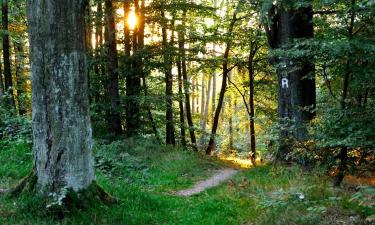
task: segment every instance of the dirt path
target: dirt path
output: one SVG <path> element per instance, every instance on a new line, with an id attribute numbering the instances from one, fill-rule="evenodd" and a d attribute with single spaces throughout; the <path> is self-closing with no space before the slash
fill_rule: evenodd
<path id="1" fill-rule="evenodd" d="M 199 182 L 193 187 L 189 189 L 179 191 L 179 192 L 175 193 L 180 196 L 190 196 L 201 193 L 201 192 L 210 188 L 218 186 L 219 184 L 228 179 L 237 173 L 238 171 L 234 169 L 228 168 L 227 169 L 223 169 L 218 171 L 210 178 L 206 180 Z"/>

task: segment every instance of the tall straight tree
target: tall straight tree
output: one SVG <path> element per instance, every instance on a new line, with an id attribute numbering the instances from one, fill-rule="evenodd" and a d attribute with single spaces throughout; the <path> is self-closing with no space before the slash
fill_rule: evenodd
<path id="1" fill-rule="evenodd" d="M 133 136 L 139 133 L 141 123 L 140 106 L 139 96 L 140 96 L 142 91 L 141 82 L 141 78 L 143 75 L 143 66 L 142 57 L 139 53 L 144 46 L 144 26 L 145 22 L 144 15 L 144 0 L 139 7 L 139 0 L 134 0 L 134 9 L 138 19 L 138 22 L 132 31 L 132 36 L 130 26 L 128 22 L 131 12 L 131 8 L 130 1 L 125 1 L 124 4 L 124 36 L 125 56 L 125 60 L 126 92 L 126 118 L 127 136 Z M 131 57 L 131 52 L 134 54 Z"/>
<path id="2" fill-rule="evenodd" d="M 2 0 L 2 26 L 3 32 L 2 39 L 3 49 L 4 71 L 5 92 L 7 95 L 7 102 L 6 100 L 7 105 L 11 106 L 15 108 L 15 101 L 14 96 L 12 76 L 11 72 L 10 53 L 10 46 L 8 24 L 8 0 Z"/>
<path id="3" fill-rule="evenodd" d="M 32 92 L 32 105 L 34 165 L 34 171 L 37 178 L 37 190 L 45 194 L 52 193 L 62 193 L 62 190 L 67 188 L 77 192 L 88 188 L 95 180 L 92 152 L 92 136 L 87 89 L 87 68 L 85 34 L 85 8 L 88 1 L 82 0 L 56 0 L 52 1 L 40 0 L 27 0 L 29 27 Z"/>
<path id="4" fill-rule="evenodd" d="M 23 46 L 24 44 L 22 39 L 19 40 L 20 43 L 15 43 L 14 46 L 15 61 L 14 59 L 15 74 L 16 82 L 17 96 L 16 96 L 18 104 L 18 111 L 20 115 L 22 115 L 26 114 L 27 110 L 27 104 L 25 100 L 25 94 L 27 86 L 26 83 L 27 83 L 27 79 L 25 76 L 24 71 L 25 73 L 24 68 L 26 56 L 24 52 Z"/>
<path id="5" fill-rule="evenodd" d="M 179 108 L 180 130 L 181 142 L 182 146 L 186 146 L 186 141 L 185 122 L 185 115 L 183 102 L 183 85 L 182 70 L 181 55 L 179 54 L 176 64 L 177 64 L 178 80 L 178 96 Z"/>
<path id="6" fill-rule="evenodd" d="M 107 68 L 108 76 L 107 85 L 107 89 L 110 100 L 111 105 L 109 115 L 109 121 L 111 130 L 114 134 L 118 135 L 122 134 L 122 130 L 120 114 L 120 107 L 119 86 L 118 63 L 118 57 L 116 45 L 115 13 L 112 1 L 110 0 L 106 0 L 105 3 L 106 25 L 106 38 L 108 50 L 107 51 Z"/>
<path id="7" fill-rule="evenodd" d="M 230 71 L 228 62 L 230 50 L 232 45 L 232 41 L 231 40 L 234 27 L 237 20 L 237 9 L 236 9 L 232 16 L 231 22 L 230 22 L 227 34 L 227 38 L 225 50 L 223 56 L 223 62 L 222 67 L 223 75 L 221 88 L 217 107 L 215 110 L 215 112 L 212 126 L 210 139 L 206 151 L 206 155 L 210 155 L 214 149 L 216 144 L 215 141 L 220 115 L 221 112 L 223 108 L 224 99 L 227 86 L 227 82 L 228 76 Z"/>
<path id="8" fill-rule="evenodd" d="M 173 93 L 173 83 L 172 64 L 172 60 L 170 54 L 168 53 L 170 46 L 168 42 L 166 23 L 167 19 L 163 10 L 161 13 L 161 18 L 163 19 L 162 30 L 162 42 L 163 50 L 164 66 L 166 90 L 165 95 L 166 93 L 166 144 L 170 144 L 175 145 L 175 131 L 174 127 L 173 104 L 173 99 L 172 101 Z M 173 44 L 174 33 L 172 30 L 171 37 L 172 46 Z"/>
<path id="9" fill-rule="evenodd" d="M 4 92 L 4 88 L 3 79 L 2 70 L 1 55 L 0 58 L 0 104 L 2 104 L 3 100 Z"/>
<path id="10" fill-rule="evenodd" d="M 189 131 L 191 142 L 192 145 L 194 150 L 197 150 L 196 142 L 196 138 L 194 128 L 194 123 L 192 117 L 192 110 L 190 109 L 194 109 L 194 104 L 191 105 L 190 102 L 190 84 L 188 79 L 187 70 L 186 56 L 185 45 L 185 23 L 186 13 L 184 10 L 183 15 L 183 20 L 181 28 L 178 33 L 179 54 L 181 58 L 181 66 L 183 82 L 185 101 L 185 105 L 186 115 Z M 194 99 L 193 97 L 192 99 L 193 103 L 194 103 Z M 194 84 L 193 82 L 190 83 Z"/>
<path id="11" fill-rule="evenodd" d="M 275 160 L 281 161 L 285 161 L 286 156 L 291 150 L 290 141 L 294 138 L 300 141 L 304 141 L 308 133 L 304 125 L 315 117 L 314 109 L 316 104 L 315 75 L 315 67 L 311 58 L 303 55 L 298 57 L 292 58 L 285 56 L 275 57 L 270 61 L 277 69 L 279 84 L 279 89 L 278 110 L 280 121 L 280 125 L 283 127 L 280 132 L 279 139 L 279 150 Z M 306 39 L 313 38 L 313 13 L 311 1 L 307 1 L 308 4 L 297 5 L 296 3 L 285 0 L 281 0 L 270 8 L 268 13 L 269 23 L 265 25 L 266 32 L 270 48 L 288 51 L 291 47 L 292 42 L 302 39 Z M 290 124 L 294 121 L 296 129 L 292 132 Z"/>

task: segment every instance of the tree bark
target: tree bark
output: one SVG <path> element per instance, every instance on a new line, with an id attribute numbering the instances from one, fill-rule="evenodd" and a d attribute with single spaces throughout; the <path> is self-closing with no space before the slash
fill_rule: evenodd
<path id="1" fill-rule="evenodd" d="M 166 90 L 165 89 L 166 97 L 166 144 L 168 144 L 175 145 L 175 141 L 173 111 L 173 99 L 172 101 L 173 93 L 173 83 L 172 66 L 172 62 L 169 51 L 169 47 L 167 37 L 167 33 L 166 24 L 162 24 L 162 41 L 164 56 L 164 62 Z M 161 13 L 161 17 L 166 20 L 165 15 L 163 10 Z M 171 33 L 172 37 L 174 36 L 173 32 Z"/>
<path id="2" fill-rule="evenodd" d="M 249 57 L 248 68 L 249 76 L 250 96 L 249 95 L 250 121 L 250 157 L 251 161 L 254 166 L 256 165 L 256 143 L 255 122 L 255 106 L 254 97 L 255 93 L 254 84 L 255 79 L 254 68 L 254 58 L 257 51 L 257 47 L 252 44 L 250 48 L 251 50 Z"/>
<path id="3" fill-rule="evenodd" d="M 3 38 L 2 42 L 3 46 L 4 71 L 5 93 L 7 93 L 7 99 L 6 104 L 10 106 L 15 109 L 14 89 L 13 84 L 11 71 L 10 54 L 10 43 L 9 39 L 8 20 L 8 0 L 2 0 L 2 20 Z"/>
<path id="4" fill-rule="evenodd" d="M 41 0 L 27 0 L 31 61 L 32 100 L 33 104 L 32 116 L 33 120 L 33 131 L 34 167 L 37 178 L 37 190 L 45 194 L 52 193 L 62 193 L 63 189 L 70 189 L 77 191 L 88 188 L 95 180 L 92 152 L 92 137 L 87 89 L 87 71 L 85 33 L 85 13 L 86 1 L 80 0 L 56 0 L 52 2 Z"/>
<path id="5" fill-rule="evenodd" d="M 109 95 L 110 101 L 111 107 L 110 105 L 109 119 L 111 131 L 112 132 L 117 135 L 121 135 L 122 133 L 121 119 L 120 112 L 121 112 L 120 108 L 119 85 L 118 65 L 117 46 L 116 40 L 115 17 L 115 12 L 111 0 L 105 0 L 106 27 L 107 31 L 106 36 L 108 48 L 107 55 L 107 68 L 108 76 L 107 87 L 107 91 Z"/>
<path id="6" fill-rule="evenodd" d="M 135 14 L 136 14 L 139 20 L 131 35 L 131 31 L 128 23 L 127 22 L 131 11 L 130 8 L 130 1 L 125 1 L 124 5 L 125 19 L 124 23 L 125 51 L 125 60 L 126 92 L 126 114 L 127 136 L 130 137 L 138 134 L 141 128 L 140 103 L 138 99 L 141 94 L 142 89 L 141 84 L 141 78 L 143 75 L 143 67 L 142 56 L 139 55 L 139 50 L 143 48 L 144 36 L 144 22 L 145 24 L 143 8 L 140 13 L 139 1 L 137 0 L 134 3 Z M 133 50 L 133 54 L 131 57 L 131 50 Z M 131 38 L 133 43 L 131 45 Z M 144 4 L 144 1 L 141 2 Z"/>
<path id="7" fill-rule="evenodd" d="M 22 42 L 20 43 L 15 43 L 14 45 L 15 59 L 15 70 L 16 84 L 17 94 L 16 96 L 18 104 L 18 111 L 20 115 L 25 115 L 27 111 L 28 106 L 25 100 L 25 94 L 23 94 L 27 91 L 26 88 L 26 80 L 24 72 L 25 59 L 26 57 L 23 48 L 23 44 Z"/>
<path id="8" fill-rule="evenodd" d="M 315 76 L 315 67 L 311 58 L 307 56 L 302 56 L 296 59 L 292 59 L 285 57 L 274 58 L 270 61 L 277 69 L 279 84 L 279 89 L 278 110 L 280 121 L 281 130 L 279 136 L 279 150 L 276 156 L 276 160 L 283 162 L 291 151 L 291 142 L 294 138 L 300 141 L 305 141 L 307 137 L 307 131 L 305 125 L 314 118 L 315 114 L 314 110 L 316 103 Z M 265 25 L 265 28 L 270 48 L 275 49 L 287 50 L 291 48 L 291 43 L 296 40 L 303 38 L 313 38 L 313 12 L 311 6 L 305 6 L 297 8 L 294 4 L 291 5 L 284 0 L 280 0 L 277 5 L 271 8 L 268 14 L 271 26 Z M 291 131 L 291 124 L 292 120 L 295 125 L 295 129 Z"/>
<path id="9" fill-rule="evenodd" d="M 181 144 L 182 146 L 186 146 L 186 140 L 185 121 L 185 117 L 183 101 L 183 92 L 182 69 L 181 56 L 180 54 L 177 60 L 178 81 L 178 90 L 179 98 L 178 96 L 179 108 L 180 126 Z"/>

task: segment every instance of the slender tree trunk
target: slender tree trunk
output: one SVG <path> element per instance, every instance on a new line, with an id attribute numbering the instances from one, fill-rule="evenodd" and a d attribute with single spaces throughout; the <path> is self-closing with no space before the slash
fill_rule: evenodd
<path id="1" fill-rule="evenodd" d="M 8 20 L 8 0 L 2 0 L 2 16 L 3 42 L 3 50 L 4 70 L 5 92 L 6 94 L 7 92 L 7 99 L 6 103 L 13 108 L 15 108 L 14 91 L 14 90 L 11 71 L 10 54 L 10 43 L 9 39 Z"/>
<path id="2" fill-rule="evenodd" d="M 202 147 L 204 144 L 206 133 L 206 128 L 208 117 L 209 110 L 209 106 L 211 90 L 211 76 L 208 81 L 208 85 L 206 95 L 205 109 L 201 123 L 202 137 L 201 135 L 200 144 Z"/>
<path id="3" fill-rule="evenodd" d="M 201 81 L 201 94 L 200 111 L 201 122 L 202 124 L 204 114 L 205 102 L 205 76 L 206 75 L 202 74 Z"/>
<path id="4" fill-rule="evenodd" d="M 194 125 L 193 121 L 192 116 L 190 101 L 190 87 L 187 72 L 187 68 L 185 50 L 185 41 L 184 30 L 178 33 L 179 43 L 179 53 L 181 56 L 182 73 L 185 95 L 185 104 L 187 120 L 189 128 L 189 132 L 192 146 L 195 151 L 197 150 L 196 142 L 196 138 L 194 129 Z M 183 21 L 183 29 L 185 25 Z M 185 12 L 183 18 L 185 18 Z M 193 101 L 194 103 L 194 98 Z"/>
<path id="5" fill-rule="evenodd" d="M 138 47 L 141 51 L 144 47 L 144 40 L 145 20 L 145 1 L 143 0 L 141 4 L 141 7 L 138 14 L 139 14 L 138 19 L 139 24 L 138 41 Z M 149 120 L 150 120 L 153 131 L 156 138 L 159 143 L 161 144 L 161 140 L 158 132 L 156 124 L 152 115 L 151 109 L 149 104 L 146 104 L 147 111 Z M 142 78 L 144 94 L 147 98 L 148 94 L 148 89 L 147 84 L 146 75 L 143 68 L 143 57 L 138 56 L 140 70 Z M 130 51 L 128 48 L 127 51 L 129 50 L 128 54 L 130 55 Z M 138 122 L 140 120 L 138 116 L 137 117 Z"/>
<path id="6" fill-rule="evenodd" d="M 102 0 L 97 0 L 97 9 L 96 26 L 96 42 L 95 47 L 96 49 L 100 48 L 103 42 L 103 8 Z"/>
<path id="7" fill-rule="evenodd" d="M 88 61 L 91 62 L 94 56 L 92 40 L 93 28 L 92 23 L 93 19 L 92 18 L 92 14 L 91 10 L 90 1 L 88 1 L 88 5 L 89 5 L 86 9 L 85 13 L 86 13 L 85 17 L 86 21 L 86 52 L 88 57 Z M 93 69 L 95 72 L 95 67 L 93 67 L 89 66 L 88 69 L 88 75 L 87 73 L 88 79 L 89 100 L 90 104 L 93 100 L 92 98 L 91 87 L 91 78 Z"/>
<path id="8" fill-rule="evenodd" d="M 19 43 L 21 44 L 16 44 L 14 45 L 15 57 L 15 70 L 16 84 L 17 94 L 18 110 L 20 115 L 25 115 L 27 111 L 27 107 L 25 99 L 24 92 L 26 92 L 26 80 L 24 72 L 23 67 L 25 64 L 25 59 L 26 57 L 23 50 L 23 43 Z"/>
<path id="9" fill-rule="evenodd" d="M 140 13 L 139 0 L 135 0 L 134 5 L 135 13 L 138 19 L 138 23 L 133 30 L 132 35 L 132 47 L 131 42 L 130 28 L 127 22 L 130 14 L 130 1 L 125 1 L 124 5 L 125 19 L 125 27 L 124 31 L 125 41 L 125 58 L 126 92 L 126 114 L 127 136 L 130 137 L 135 135 L 139 133 L 141 128 L 140 103 L 138 99 L 141 94 L 142 89 L 141 84 L 141 78 L 143 75 L 143 67 L 142 56 L 139 55 L 139 50 L 143 48 L 144 36 L 144 27 L 145 19 L 144 21 L 143 9 Z M 131 50 L 133 50 L 133 54 L 131 57 Z"/>
<path id="10" fill-rule="evenodd" d="M 185 120 L 183 100 L 183 88 L 182 73 L 182 69 L 181 56 L 180 54 L 177 60 L 178 81 L 179 105 L 180 126 L 180 128 L 181 142 L 182 146 L 186 146 L 186 137 L 185 124 Z"/>
<path id="11" fill-rule="evenodd" d="M 195 78 L 195 85 L 196 89 L 195 94 L 196 104 L 195 113 L 197 113 L 197 115 L 200 111 L 200 106 L 199 102 L 200 104 L 199 99 L 200 99 L 199 96 L 200 98 L 199 93 L 199 85 L 198 78 Z"/>
<path id="12" fill-rule="evenodd" d="M 217 84 L 216 79 L 216 67 L 214 67 L 213 75 L 212 80 L 212 108 L 211 106 L 212 110 L 212 119 L 214 116 L 214 111 L 216 108 L 216 88 Z M 216 55 L 216 44 L 213 44 L 213 50 L 215 57 Z M 214 7 L 217 8 L 217 0 L 214 0 Z"/>
<path id="13" fill-rule="evenodd" d="M 346 101 L 348 96 L 349 90 L 350 77 L 352 72 L 351 66 L 352 58 L 350 54 L 347 57 L 346 67 L 344 76 L 343 81 L 343 87 L 342 94 L 340 102 L 340 107 L 342 111 L 345 111 L 347 107 Z M 339 168 L 338 166 L 339 172 L 335 179 L 335 186 L 340 186 L 341 183 L 345 176 L 345 174 L 347 170 L 348 152 L 348 148 L 346 146 L 342 146 L 340 150 L 340 156 L 339 154 L 340 161 Z M 353 38 L 354 34 L 353 33 L 356 14 L 355 10 L 356 0 L 351 0 L 350 17 L 350 21 L 348 29 L 348 38 L 350 42 Z"/>
<path id="14" fill-rule="evenodd" d="M 2 104 L 4 99 L 3 100 L 5 92 L 4 91 L 4 86 L 3 79 L 2 68 L 1 55 L 0 58 L 0 105 Z"/>
<path id="15" fill-rule="evenodd" d="M 215 113 L 212 127 L 211 134 L 208 146 L 206 150 L 206 154 L 208 155 L 212 154 L 213 149 L 215 148 L 216 142 L 215 144 L 216 133 L 217 131 L 220 114 L 223 105 L 227 84 L 227 82 L 229 70 L 228 65 L 229 53 L 231 46 L 231 42 L 229 39 L 226 44 L 225 53 L 224 51 L 223 60 L 223 66 L 222 64 L 223 75 L 222 84 L 219 96 L 218 105 L 215 111 Z M 235 11 L 232 17 L 231 23 L 230 23 L 228 31 L 228 36 L 231 37 L 237 18 L 237 11 Z"/>
<path id="16" fill-rule="evenodd" d="M 95 51 L 93 51 L 92 55 L 95 59 L 96 63 L 94 65 L 94 71 L 96 78 L 97 82 L 89 81 L 89 91 L 90 101 L 95 102 L 100 102 L 101 98 L 101 89 L 104 87 L 105 90 L 105 85 L 102 86 L 101 82 L 104 72 L 103 73 L 102 57 L 101 50 L 103 42 L 103 15 L 102 0 L 98 0 L 97 3 L 97 11 L 95 19 Z M 96 121 L 92 121 L 94 125 L 94 123 Z"/>
<path id="17" fill-rule="evenodd" d="M 195 91 L 196 89 L 195 80 L 192 76 L 191 79 L 191 85 L 192 83 L 191 87 L 192 85 L 191 98 L 192 103 L 191 106 L 192 112 L 194 115 L 195 111 Z"/>
<path id="18" fill-rule="evenodd" d="M 149 105 L 147 105 L 147 109 L 148 117 L 150 121 L 154 134 L 159 144 L 163 143 L 162 142 L 158 132 L 157 129 L 156 123 L 152 115 L 151 109 Z M 147 98 L 148 95 L 148 92 L 147 81 L 145 77 L 145 76 L 142 77 L 143 85 L 144 94 Z"/>
<path id="19" fill-rule="evenodd" d="M 33 130 L 34 168 L 37 178 L 37 190 L 47 195 L 51 193 L 63 194 L 63 190 L 70 189 L 76 192 L 89 187 L 95 179 L 92 152 L 92 139 L 87 88 L 87 71 L 85 33 L 85 11 L 86 1 L 78 0 L 55 0 L 52 5 L 43 0 L 27 0 L 31 61 L 32 98 Z"/>
<path id="20" fill-rule="evenodd" d="M 110 110 L 110 114 L 109 118 L 111 131 L 115 134 L 118 135 L 122 134 L 122 130 L 120 114 L 120 107 L 119 88 L 118 65 L 117 47 L 116 40 L 115 17 L 115 12 L 111 0 L 105 0 L 106 14 L 106 24 L 108 45 L 107 60 L 108 60 L 107 64 L 108 78 L 107 85 L 107 89 L 110 99 L 111 105 Z"/>
<path id="21" fill-rule="evenodd" d="M 214 110 L 216 107 L 216 88 L 217 84 L 216 79 L 216 72 L 213 73 L 212 82 L 212 108 L 211 106 L 212 110 L 212 117 L 213 119 Z"/>
<path id="22" fill-rule="evenodd" d="M 173 77 L 172 72 L 171 61 L 167 37 L 167 31 L 166 26 L 164 23 L 162 26 L 162 43 L 164 51 L 165 76 L 166 90 L 166 140 L 166 144 L 169 144 L 174 145 L 175 143 L 174 127 L 173 110 L 173 99 L 172 101 L 173 93 Z M 165 19 L 164 11 L 161 12 L 161 17 Z M 172 36 L 174 35 L 172 31 Z"/>
<path id="23" fill-rule="evenodd" d="M 255 123 L 255 108 L 254 97 L 255 93 L 254 86 L 255 77 L 254 70 L 254 62 L 253 62 L 256 52 L 256 47 L 252 45 L 251 47 L 251 51 L 249 55 L 249 60 L 248 67 L 249 77 L 250 95 L 249 97 L 250 115 L 250 157 L 251 161 L 254 166 L 256 165 L 256 144 Z"/>
<path id="24" fill-rule="evenodd" d="M 232 102 L 232 98 L 233 97 L 229 96 L 228 105 L 229 110 L 228 111 L 228 120 L 229 136 L 229 148 L 230 150 L 234 150 L 234 146 L 233 129 L 233 115 Z"/>

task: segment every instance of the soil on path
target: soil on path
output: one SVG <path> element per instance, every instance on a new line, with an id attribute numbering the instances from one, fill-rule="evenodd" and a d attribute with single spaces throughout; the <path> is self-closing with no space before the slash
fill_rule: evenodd
<path id="1" fill-rule="evenodd" d="M 176 194 L 179 196 L 190 196 L 201 193 L 202 192 L 210 188 L 216 187 L 226 180 L 227 180 L 238 172 L 237 170 L 229 168 L 228 168 L 217 171 L 211 178 L 197 183 L 196 185 L 189 189 L 178 191 Z"/>

